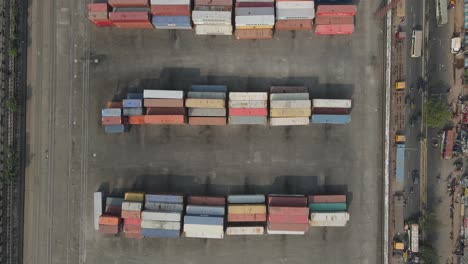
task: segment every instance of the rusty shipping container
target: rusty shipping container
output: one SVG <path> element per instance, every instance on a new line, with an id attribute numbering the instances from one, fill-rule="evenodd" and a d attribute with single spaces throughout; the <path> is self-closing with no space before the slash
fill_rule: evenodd
<path id="1" fill-rule="evenodd" d="M 278 30 L 304 30 L 309 31 L 313 29 L 313 20 L 311 19 L 290 19 L 286 20 L 277 20 L 275 25 L 275 29 Z"/>
<path id="2" fill-rule="evenodd" d="M 187 200 L 188 205 L 189 204 L 196 205 L 207 205 L 220 206 L 224 206 L 225 204 L 225 197 L 219 196 L 189 196 Z"/>
<path id="3" fill-rule="evenodd" d="M 123 231 L 127 233 L 138 233 L 138 235 L 141 231 L 141 229 L 140 225 L 136 225 L 124 224 Z"/>
<path id="4" fill-rule="evenodd" d="M 99 225 L 119 225 L 120 223 L 120 217 L 111 215 L 102 215 L 100 216 L 99 217 L 99 222 L 98 220 Z"/>
<path id="5" fill-rule="evenodd" d="M 226 117 L 189 117 L 189 125 L 219 125 L 221 126 L 226 125 L 227 121 L 226 122 Z"/>
<path id="6" fill-rule="evenodd" d="M 309 216 L 308 214 L 304 215 L 283 215 L 269 214 L 268 217 L 268 222 L 271 223 L 289 223 L 304 224 L 308 224 L 309 222 Z"/>
<path id="7" fill-rule="evenodd" d="M 234 214 L 228 213 L 227 221 L 230 222 L 265 222 L 267 214 L 266 213 L 248 214 Z"/>
<path id="8" fill-rule="evenodd" d="M 146 115 L 185 115 L 186 113 L 185 108 L 183 107 L 149 107 L 147 108 L 146 109 Z"/>
<path id="9" fill-rule="evenodd" d="M 315 23 L 318 25 L 329 25 L 348 24 L 354 24 L 354 17 L 352 16 L 319 16 L 315 18 Z"/>
<path id="10" fill-rule="evenodd" d="M 306 207 L 308 206 L 306 197 L 301 195 L 295 196 L 272 195 L 269 195 L 268 198 L 268 205 L 271 206 L 277 206 L 298 207 Z"/>
<path id="11" fill-rule="evenodd" d="M 318 5 L 316 11 L 316 16 L 355 16 L 357 12 L 357 8 L 356 5 Z"/>
<path id="12" fill-rule="evenodd" d="M 191 14 L 191 10 L 190 5 L 151 5 L 151 14 L 157 16 L 190 16 Z"/>
<path id="13" fill-rule="evenodd" d="M 311 195 L 308 197 L 309 203 L 346 203 L 346 195 Z"/>
<path id="14" fill-rule="evenodd" d="M 236 29 L 235 31 L 235 35 L 236 39 L 240 40 L 244 40 L 265 39 L 272 39 L 273 35 L 273 30 L 271 29 L 242 29 L 240 30 Z"/>
<path id="15" fill-rule="evenodd" d="M 145 124 L 184 124 L 185 122 L 185 116 L 183 115 L 145 115 Z"/>
<path id="16" fill-rule="evenodd" d="M 352 34 L 354 31 L 354 24 L 343 24 L 341 25 L 317 25 L 315 30 L 315 34 L 320 35 L 345 35 Z"/>
<path id="17" fill-rule="evenodd" d="M 268 213 L 272 215 L 277 215 L 275 214 L 282 215 L 308 215 L 309 213 L 309 208 L 307 207 L 281 207 L 269 206 L 268 209 Z"/>
<path id="18" fill-rule="evenodd" d="M 300 231 L 307 232 L 309 228 L 309 224 L 303 224 L 285 223 L 268 223 L 268 229 L 273 230 L 295 231 Z"/>
<path id="19" fill-rule="evenodd" d="M 149 3 L 148 0 L 108 0 L 109 5 L 110 5 L 113 7 L 148 7 Z"/>
<path id="20" fill-rule="evenodd" d="M 182 99 L 153 99 L 145 98 L 144 101 L 144 106 L 147 107 L 184 107 L 184 100 Z"/>

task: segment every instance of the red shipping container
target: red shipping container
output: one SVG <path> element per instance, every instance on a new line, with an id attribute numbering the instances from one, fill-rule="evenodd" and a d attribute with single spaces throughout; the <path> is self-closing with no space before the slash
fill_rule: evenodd
<path id="1" fill-rule="evenodd" d="M 318 5 L 316 9 L 316 16 L 355 16 L 357 12 L 357 6 L 355 5 Z"/>
<path id="2" fill-rule="evenodd" d="M 271 86 L 270 89 L 270 93 L 307 93 L 309 92 L 307 88 L 303 86 Z"/>
<path id="3" fill-rule="evenodd" d="M 141 219 L 124 219 L 124 225 L 135 225 L 140 226 L 141 224 Z"/>
<path id="4" fill-rule="evenodd" d="M 110 5 L 113 7 L 148 7 L 149 5 L 149 1 L 147 0 L 108 0 L 109 5 Z"/>
<path id="5" fill-rule="evenodd" d="M 349 114 L 350 110 L 350 108 L 313 108 L 312 111 L 313 114 L 329 114 L 340 115 L 344 115 Z"/>
<path id="6" fill-rule="evenodd" d="M 123 229 L 125 233 L 141 233 L 141 226 L 139 225 L 132 225 L 124 224 L 124 225 Z"/>
<path id="7" fill-rule="evenodd" d="M 269 206 L 268 209 L 269 214 L 272 215 L 276 214 L 281 215 L 304 215 L 308 216 L 309 212 L 309 208 L 307 207 L 275 207 Z"/>
<path id="8" fill-rule="evenodd" d="M 233 1 L 231 0 L 195 0 L 195 6 L 227 6 L 232 7 L 233 3 Z"/>
<path id="9" fill-rule="evenodd" d="M 146 108 L 146 115 L 185 115 L 185 108 L 183 107 L 150 107 Z"/>
<path id="10" fill-rule="evenodd" d="M 134 211 L 122 210 L 121 213 L 121 217 L 125 219 L 131 218 L 132 219 L 141 219 L 141 212 L 139 211 Z"/>
<path id="11" fill-rule="evenodd" d="M 269 216 L 268 214 L 268 222 L 271 223 L 289 223 L 304 224 L 308 224 L 309 220 L 309 216 L 307 215 L 274 215 L 270 214 Z"/>
<path id="12" fill-rule="evenodd" d="M 230 108 L 229 111 L 229 115 L 232 116 L 267 116 L 268 113 L 267 108 Z"/>
<path id="13" fill-rule="evenodd" d="M 283 223 L 268 223 L 268 227 L 270 230 L 285 231 L 302 231 L 307 232 L 309 228 L 309 224 L 301 224 Z"/>
<path id="14" fill-rule="evenodd" d="M 226 125 L 226 118 L 224 117 L 189 117 L 189 122 L 188 120 L 189 125 Z"/>
<path id="15" fill-rule="evenodd" d="M 107 102 L 106 107 L 107 108 L 122 108 L 123 106 L 122 102 Z"/>
<path id="16" fill-rule="evenodd" d="M 127 238 L 138 239 L 140 239 L 145 238 L 140 234 L 142 233 L 124 233 L 124 237 Z"/>
<path id="17" fill-rule="evenodd" d="M 225 204 L 225 197 L 215 196 L 189 196 L 188 199 L 188 204 L 195 205 L 205 205 L 220 206 L 224 206 Z"/>
<path id="18" fill-rule="evenodd" d="M 266 220 L 266 214 L 228 214 L 228 222 L 265 222 Z"/>
<path id="19" fill-rule="evenodd" d="M 108 12 L 109 10 L 109 5 L 106 3 L 89 3 L 87 6 L 88 13 L 89 12 Z"/>
<path id="20" fill-rule="evenodd" d="M 274 8 L 274 3 L 272 2 L 236 2 L 236 7 L 270 7 Z"/>
<path id="21" fill-rule="evenodd" d="M 102 234 L 118 234 L 119 230 L 119 226 L 117 225 L 99 225 L 99 232 Z"/>
<path id="22" fill-rule="evenodd" d="M 108 125 L 121 124 L 122 122 L 122 117 L 110 116 L 105 116 L 107 117 L 102 117 L 102 125 Z"/>
<path id="23" fill-rule="evenodd" d="M 110 12 L 109 15 L 109 19 L 115 23 L 116 22 L 149 22 L 150 24 L 149 13 L 147 12 Z"/>
<path id="24" fill-rule="evenodd" d="M 92 21 L 100 21 L 98 20 L 104 21 L 109 20 L 108 17 L 108 12 L 106 11 L 102 12 L 88 12 L 88 19 Z"/>
<path id="25" fill-rule="evenodd" d="M 352 34 L 354 31 L 354 24 L 350 24 L 348 25 L 316 25 L 315 34 L 320 35 L 328 35 L 347 34 Z"/>
<path id="26" fill-rule="evenodd" d="M 354 17 L 352 16 L 319 16 L 315 18 L 315 23 L 318 25 L 324 25 L 343 24 L 354 24 Z"/>
<path id="27" fill-rule="evenodd" d="M 144 106 L 147 107 L 184 107 L 184 99 L 144 99 Z"/>
<path id="28" fill-rule="evenodd" d="M 120 216 L 121 214 L 121 206 L 107 205 L 106 204 L 105 210 L 105 214 Z"/>
<path id="29" fill-rule="evenodd" d="M 464 218 L 464 228 L 468 228 L 468 218 Z"/>
<path id="30" fill-rule="evenodd" d="M 145 115 L 145 124 L 184 124 L 185 122 L 185 116 L 183 115 Z"/>
<path id="31" fill-rule="evenodd" d="M 309 203 L 346 203 L 346 195 L 310 195 L 308 199 L 309 201 Z"/>
<path id="32" fill-rule="evenodd" d="M 102 225 L 119 225 L 120 221 L 120 217 L 116 216 L 108 215 L 101 215 L 99 218 L 99 224 Z"/>
<path id="33" fill-rule="evenodd" d="M 272 29 L 236 29 L 235 31 L 235 35 L 236 39 L 241 40 L 266 39 L 272 39 L 273 35 L 273 33 Z"/>
<path id="34" fill-rule="evenodd" d="M 312 30 L 313 26 L 313 20 L 311 19 L 298 19 L 296 20 L 277 20 L 275 24 L 275 29 L 278 30 Z"/>
<path id="35" fill-rule="evenodd" d="M 137 116 L 129 116 L 128 119 L 129 124 L 131 124 L 136 125 L 145 124 L 145 116 L 143 115 L 139 115 Z"/>
<path id="36" fill-rule="evenodd" d="M 268 196 L 268 205 L 271 206 L 276 206 L 295 207 L 307 207 L 307 198 L 304 196 Z"/>
<path id="37" fill-rule="evenodd" d="M 151 13 L 152 15 L 161 16 L 190 16 L 191 14 L 191 10 L 190 5 L 152 5 L 151 8 Z"/>
<path id="38" fill-rule="evenodd" d="M 113 22 L 109 20 L 104 20 L 100 21 L 92 21 L 93 24 L 99 27 L 109 27 L 114 26 Z"/>

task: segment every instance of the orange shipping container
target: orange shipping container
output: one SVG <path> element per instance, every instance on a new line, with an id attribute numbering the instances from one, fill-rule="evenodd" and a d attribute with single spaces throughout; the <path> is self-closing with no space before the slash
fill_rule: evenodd
<path id="1" fill-rule="evenodd" d="M 189 125 L 226 125 L 226 118 L 224 117 L 189 117 Z"/>
<path id="2" fill-rule="evenodd" d="M 319 16 L 317 17 L 316 17 L 315 21 L 317 25 L 328 25 L 347 24 L 354 24 L 354 17 L 352 16 Z"/>
<path id="3" fill-rule="evenodd" d="M 354 31 L 354 24 L 350 24 L 346 25 L 342 24 L 344 25 L 316 25 L 315 34 L 320 35 L 336 35 L 340 34 L 343 35 L 352 34 Z"/>
<path id="4" fill-rule="evenodd" d="M 119 225 L 120 221 L 120 218 L 118 216 L 106 215 L 101 215 L 99 218 L 99 224 L 102 225 Z"/>
<path id="5" fill-rule="evenodd" d="M 299 19 L 297 20 L 277 20 L 275 24 L 275 29 L 278 30 L 312 30 L 313 28 L 313 20 L 311 19 Z"/>
<path id="6" fill-rule="evenodd" d="M 309 203 L 346 203 L 346 195 L 310 195 L 308 199 L 309 201 Z"/>
<path id="7" fill-rule="evenodd" d="M 128 117 L 129 123 L 130 124 L 136 125 L 145 124 L 145 116 L 143 115 L 139 115 L 137 116 L 130 116 Z"/>
<path id="8" fill-rule="evenodd" d="M 144 106 L 147 107 L 184 107 L 184 100 L 182 99 L 144 99 Z"/>
<path id="9" fill-rule="evenodd" d="M 268 214 L 268 222 L 271 223 L 291 223 L 304 224 L 308 224 L 309 218 L 310 217 L 306 214 L 307 215 L 274 215 L 270 214 L 269 216 Z"/>
<path id="10" fill-rule="evenodd" d="M 113 22 L 113 25 L 118 28 L 125 29 L 154 29 L 154 27 L 151 23 L 147 22 Z"/>
<path id="11" fill-rule="evenodd" d="M 185 116 L 183 115 L 145 115 L 145 124 L 184 124 L 185 122 Z"/>
<path id="12" fill-rule="evenodd" d="M 259 39 L 272 39 L 273 35 L 273 33 L 272 29 L 236 29 L 235 31 L 235 35 L 236 39 L 240 40 Z"/>
<path id="13" fill-rule="evenodd" d="M 318 5 L 316 10 L 316 16 L 355 16 L 357 12 L 357 8 L 356 5 Z"/>
<path id="14" fill-rule="evenodd" d="M 152 5 L 151 8 L 151 14 L 157 16 L 190 16 L 191 12 L 190 5 Z"/>
<path id="15" fill-rule="evenodd" d="M 134 219 L 141 219 L 141 212 L 139 211 L 134 211 L 122 210 L 121 213 L 121 217 L 125 219 L 129 218 Z"/>
<path id="16" fill-rule="evenodd" d="M 228 214 L 228 222 L 265 222 L 266 220 L 266 214 Z"/>

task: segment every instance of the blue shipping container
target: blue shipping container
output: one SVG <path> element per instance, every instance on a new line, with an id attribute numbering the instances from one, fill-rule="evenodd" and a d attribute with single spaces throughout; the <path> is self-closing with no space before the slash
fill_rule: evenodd
<path id="1" fill-rule="evenodd" d="M 143 115 L 143 108 L 139 107 L 141 108 L 124 108 L 123 111 L 123 116 L 128 116 Z"/>
<path id="2" fill-rule="evenodd" d="M 184 218 L 184 223 L 187 224 L 191 224 L 210 225 L 224 225 L 224 219 L 223 217 L 203 216 L 199 216 L 185 215 Z"/>
<path id="3" fill-rule="evenodd" d="M 230 195 L 227 197 L 228 203 L 239 204 L 254 204 L 265 203 L 265 195 Z"/>
<path id="4" fill-rule="evenodd" d="M 105 117 L 120 116 L 122 115 L 122 111 L 121 108 L 105 108 L 107 109 L 102 109 L 101 112 L 102 116 Z"/>
<path id="5" fill-rule="evenodd" d="M 224 216 L 225 214 L 225 207 L 223 206 L 215 206 L 195 205 L 187 205 L 186 209 L 186 213 L 190 215 L 198 215 L 217 216 Z"/>
<path id="6" fill-rule="evenodd" d="M 170 238 L 176 238 L 180 237 L 180 230 L 170 230 L 156 229 L 142 228 L 141 231 L 141 235 L 143 235 L 145 237 L 151 237 Z"/>
<path id="7" fill-rule="evenodd" d="M 184 27 L 191 27 L 191 23 L 190 18 L 189 16 L 154 16 L 152 19 L 152 23 L 154 26 L 171 27 L 179 27 L 177 26 Z"/>
<path id="8" fill-rule="evenodd" d="M 313 114 L 311 118 L 311 123 L 326 124 L 346 124 L 350 122 L 351 120 L 351 116 L 349 115 L 335 115 L 317 114 Z"/>
<path id="9" fill-rule="evenodd" d="M 143 93 L 127 93 L 127 99 L 143 99 Z"/>
<path id="10" fill-rule="evenodd" d="M 405 183 L 404 182 L 405 161 L 405 145 L 403 144 L 397 144 L 396 147 L 396 171 L 395 175 L 396 177 L 396 181 L 401 184 Z"/>
<path id="11" fill-rule="evenodd" d="M 172 26 L 156 26 L 155 24 L 155 28 L 158 29 L 167 29 L 171 30 L 169 29 L 184 30 L 190 30 L 193 28 L 189 25 L 184 25 L 180 26 L 182 25 Z"/>
<path id="12" fill-rule="evenodd" d="M 225 85 L 192 85 L 191 87 L 191 91 L 202 92 L 227 92 L 227 86 Z"/>
<path id="13" fill-rule="evenodd" d="M 132 108 L 136 108 L 143 107 L 142 100 L 140 99 L 125 99 L 121 102 L 123 103 L 123 107 Z"/>
<path id="14" fill-rule="evenodd" d="M 104 125 L 105 133 L 111 134 L 118 133 L 122 133 L 126 131 L 126 126 L 121 124 L 117 125 Z"/>
<path id="15" fill-rule="evenodd" d="M 170 195 L 150 194 L 145 194 L 145 198 L 146 202 L 152 202 L 171 203 L 183 203 L 184 197 L 181 195 Z"/>
<path id="16" fill-rule="evenodd" d="M 181 203 L 166 203 L 154 202 L 150 202 L 146 201 L 145 204 L 145 209 L 150 210 L 166 212 L 182 212 L 183 210 L 183 204 Z"/>

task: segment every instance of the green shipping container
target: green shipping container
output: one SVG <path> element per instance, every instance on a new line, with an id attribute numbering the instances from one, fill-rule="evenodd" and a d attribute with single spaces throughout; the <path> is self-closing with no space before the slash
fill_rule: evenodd
<path id="1" fill-rule="evenodd" d="M 347 204 L 345 203 L 310 203 L 309 206 L 309 208 L 311 212 L 329 212 L 342 211 L 346 211 L 347 209 Z"/>

